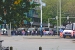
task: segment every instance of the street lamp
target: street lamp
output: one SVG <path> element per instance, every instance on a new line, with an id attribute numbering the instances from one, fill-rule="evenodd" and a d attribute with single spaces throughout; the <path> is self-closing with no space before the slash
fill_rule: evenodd
<path id="1" fill-rule="evenodd" d="M 41 31 L 40 29 L 41 33 L 41 38 L 42 36 L 42 0 L 40 0 L 40 4 L 41 14 L 41 20 L 40 25 Z"/>
<path id="2" fill-rule="evenodd" d="M 29 22 L 31 23 L 31 29 L 32 27 L 33 22 Z"/>
<path id="3" fill-rule="evenodd" d="M 58 16 L 56 16 L 57 24 L 57 35 L 58 33 Z"/>
<path id="4" fill-rule="evenodd" d="M 42 36 L 42 6 L 46 6 L 47 5 L 43 2 L 41 1 L 43 0 L 40 0 L 40 5 L 41 17 L 40 27 L 41 29 L 40 28 L 41 34 L 41 38 Z"/>
<path id="5" fill-rule="evenodd" d="M 50 26 L 50 21 L 49 23 L 50 18 L 48 18 L 48 29 Z"/>
<path id="6" fill-rule="evenodd" d="M 59 0 L 59 8 L 60 14 L 59 17 L 60 15 L 59 21 L 60 19 L 60 28 L 61 26 L 61 0 Z"/>
<path id="7" fill-rule="evenodd" d="M 50 22 L 49 21 L 50 19 L 54 19 L 55 20 L 56 18 L 57 21 L 57 35 L 58 33 L 58 16 L 57 16 L 54 18 L 48 18 L 48 29 L 50 26 Z"/>
<path id="8" fill-rule="evenodd" d="M 50 26 L 50 21 L 49 23 L 50 19 L 56 19 L 54 18 L 48 18 L 48 29 Z"/>
<path id="9" fill-rule="evenodd" d="M 69 19 L 70 17 L 68 15 L 67 18 L 67 23 L 70 24 L 71 23 Z M 72 18 L 73 17 L 71 17 L 71 18 Z"/>

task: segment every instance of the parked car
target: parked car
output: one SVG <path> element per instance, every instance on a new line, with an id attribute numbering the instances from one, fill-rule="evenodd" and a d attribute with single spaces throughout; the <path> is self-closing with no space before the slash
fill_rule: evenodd
<path id="1" fill-rule="evenodd" d="M 1 31 L 2 29 L 2 34 L 5 35 L 7 35 L 7 31 L 6 28 L 2 28 Z"/>
<path id="2" fill-rule="evenodd" d="M 26 29 L 24 28 L 18 28 L 17 31 L 16 35 L 17 34 L 18 35 L 22 35 L 22 30 Z"/>
<path id="3" fill-rule="evenodd" d="M 36 28 L 28 28 L 27 33 L 28 31 L 28 35 L 31 35 L 31 32 L 36 30 L 34 29 Z"/>

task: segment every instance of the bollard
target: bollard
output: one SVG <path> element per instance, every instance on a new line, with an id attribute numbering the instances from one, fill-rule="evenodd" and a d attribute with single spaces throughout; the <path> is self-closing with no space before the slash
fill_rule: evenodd
<path id="1" fill-rule="evenodd" d="M 13 50 L 13 47 L 11 45 L 10 50 Z"/>
<path id="2" fill-rule="evenodd" d="M 9 50 L 9 46 L 8 48 L 7 46 L 5 50 Z"/>
<path id="3" fill-rule="evenodd" d="M 39 50 L 42 50 L 42 47 L 39 47 Z"/>
<path id="4" fill-rule="evenodd" d="M 0 50 L 2 50 L 2 44 L 3 40 L 0 40 Z"/>

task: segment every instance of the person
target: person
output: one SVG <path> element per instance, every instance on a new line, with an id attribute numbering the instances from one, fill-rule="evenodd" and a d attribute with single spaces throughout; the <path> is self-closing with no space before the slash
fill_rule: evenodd
<path id="1" fill-rule="evenodd" d="M 26 29 L 22 30 L 22 35 L 25 35 L 25 30 Z"/>
<path id="2" fill-rule="evenodd" d="M 44 30 L 43 29 L 43 34 L 46 35 L 46 31 Z"/>
<path id="3" fill-rule="evenodd" d="M 49 35 L 51 35 L 52 31 L 51 29 L 49 32 Z"/>
<path id="4" fill-rule="evenodd" d="M 37 33 L 37 29 L 35 32 L 35 35 L 37 35 L 38 31 Z"/>
<path id="5" fill-rule="evenodd" d="M 63 31 L 65 30 L 61 29 L 59 30 L 60 34 L 60 37 L 63 37 Z"/>
<path id="6" fill-rule="evenodd" d="M 16 35 L 16 31 L 14 29 L 12 32 L 13 35 Z"/>
<path id="7" fill-rule="evenodd" d="M 31 35 L 34 35 L 35 34 L 33 29 L 31 32 Z"/>
<path id="8" fill-rule="evenodd" d="M 53 34 L 55 37 L 55 30 L 53 30 Z"/>
<path id="9" fill-rule="evenodd" d="M 30 35 L 30 31 L 28 29 L 27 34 L 28 35 Z"/>
<path id="10" fill-rule="evenodd" d="M 53 30 L 51 30 L 50 33 L 53 37 Z"/>
<path id="11" fill-rule="evenodd" d="M 51 35 L 53 36 L 53 31 L 52 29 Z"/>

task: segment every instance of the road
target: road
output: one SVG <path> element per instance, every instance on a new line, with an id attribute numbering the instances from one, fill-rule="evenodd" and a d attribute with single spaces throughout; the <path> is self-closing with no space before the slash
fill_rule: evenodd
<path id="1" fill-rule="evenodd" d="M 10 46 L 8 47 L 12 46 L 14 50 L 39 50 L 40 45 L 42 48 L 42 50 L 75 50 L 75 42 L 71 40 L 75 40 L 75 39 L 68 39 L 60 38 L 57 36 L 42 36 L 44 37 L 36 36 L 15 36 L 9 37 L 5 36 L 1 36 L 0 38 L 5 41 L 2 42 L 2 46 L 7 46 L 5 47 Z"/>

